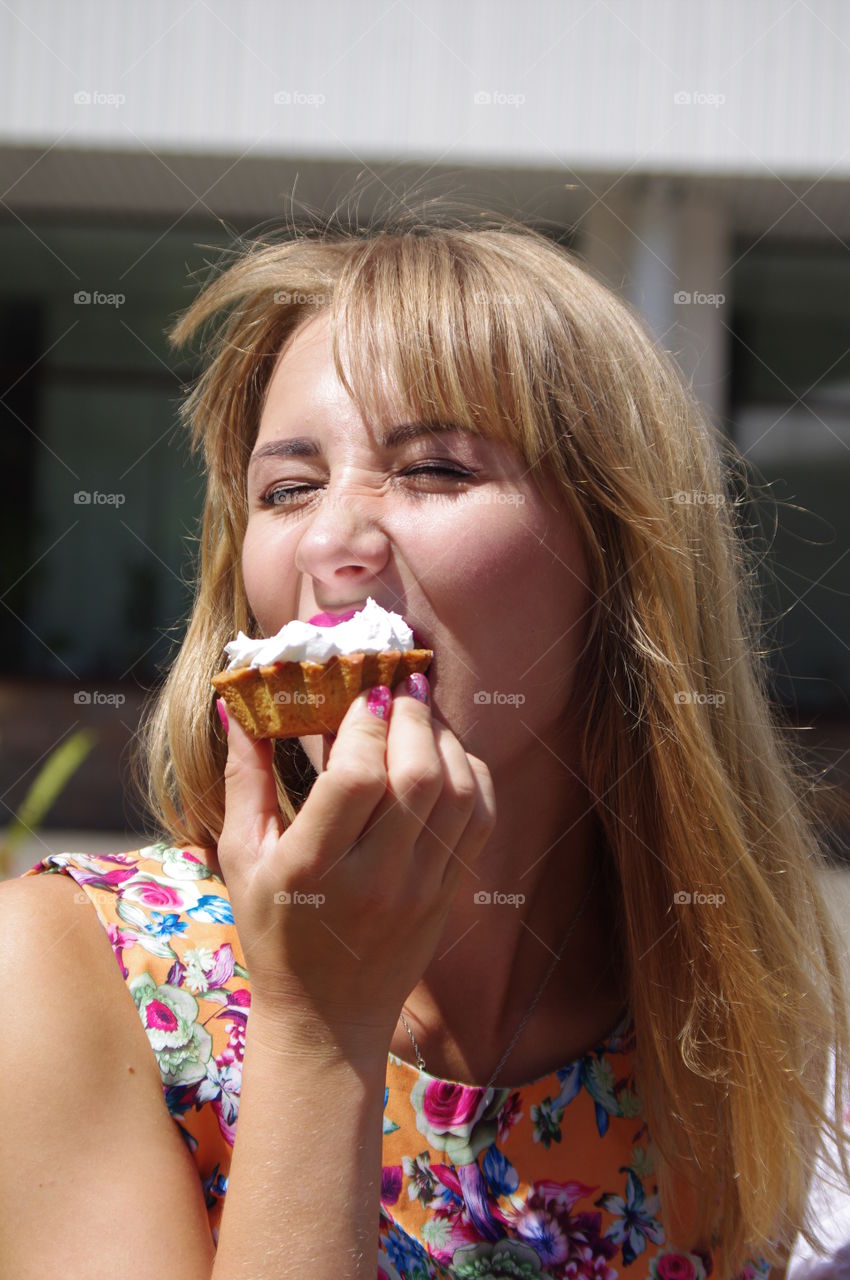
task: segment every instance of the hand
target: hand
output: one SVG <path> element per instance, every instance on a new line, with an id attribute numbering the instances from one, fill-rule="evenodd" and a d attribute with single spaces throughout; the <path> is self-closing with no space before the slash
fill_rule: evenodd
<path id="1" fill-rule="evenodd" d="M 252 1006 L 263 1008 L 265 1020 L 304 1028 L 306 1037 L 327 1035 L 351 1052 L 374 1046 L 385 1055 L 403 1003 L 431 961 L 460 878 L 472 867 L 495 826 L 495 795 L 487 765 L 465 752 L 455 735 L 422 703 L 398 688 L 385 721 L 367 709 L 365 692 L 348 709 L 321 772 L 292 824 L 283 831 L 272 770 L 272 742 L 252 740 L 232 718 L 229 725 L 224 826 L 217 851 L 252 983 Z"/>

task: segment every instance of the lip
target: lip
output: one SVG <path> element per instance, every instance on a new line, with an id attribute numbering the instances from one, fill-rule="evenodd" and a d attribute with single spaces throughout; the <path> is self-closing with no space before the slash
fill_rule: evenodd
<path id="1" fill-rule="evenodd" d="M 324 627 L 333 627 L 352 618 L 361 610 L 363 606 L 358 606 L 341 613 L 324 612 L 316 614 L 308 619 L 309 625 L 316 625 Z"/>

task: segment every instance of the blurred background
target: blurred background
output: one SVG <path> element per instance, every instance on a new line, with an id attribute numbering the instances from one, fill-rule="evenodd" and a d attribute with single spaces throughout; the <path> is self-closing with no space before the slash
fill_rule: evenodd
<path id="1" fill-rule="evenodd" d="M 641 0 L 426 0 L 326 0 L 314 5 L 222 0 L 8 0 L 0 8 L 0 529 L 0 827 L 5 828 L 2 875 L 15 874 L 52 850 L 134 848 L 151 837 L 130 796 L 126 768 L 141 704 L 183 633 L 203 483 L 176 425 L 177 405 L 197 367 L 169 351 L 164 333 L 223 249 L 241 236 L 337 209 L 354 189 L 363 222 L 393 195 L 444 193 L 526 219 L 576 251 L 596 273 L 640 309 L 753 470 L 752 526 L 763 550 L 764 607 L 776 698 L 799 744 L 834 787 L 830 823 L 837 901 L 843 903 L 850 765 L 850 7 L 841 0 Z"/>

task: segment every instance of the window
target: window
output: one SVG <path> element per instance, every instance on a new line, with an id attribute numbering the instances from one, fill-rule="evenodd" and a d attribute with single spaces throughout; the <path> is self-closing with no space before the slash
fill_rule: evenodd
<path id="1" fill-rule="evenodd" d="M 732 413 L 734 441 L 753 465 L 755 483 L 766 486 L 755 512 L 770 547 L 764 610 L 776 622 L 768 642 L 782 651 L 774 656 L 777 694 L 784 703 L 804 716 L 823 711 L 846 715 L 850 701 L 850 639 L 846 630 L 850 585 L 850 255 L 838 244 L 815 246 L 765 241 L 752 247 L 737 245 L 733 297 Z"/>
<path id="2" fill-rule="evenodd" d="M 17 223 L 0 226 L 0 253 L 5 266 L 0 286 L 0 331 L 4 387 L 11 388 L 0 405 L 7 463 L 0 476 L 4 566 L 0 628 L 4 650 L 23 674 L 74 679 L 150 679 L 170 652 L 170 638 L 179 638 L 190 600 L 191 544 L 202 500 L 202 480 L 177 421 L 177 406 L 194 370 L 170 351 L 164 332 L 173 316 L 189 304 L 197 288 L 188 275 L 216 255 L 196 246 L 226 244 L 225 236 L 200 229 L 170 231 L 31 224 L 32 231 Z"/>

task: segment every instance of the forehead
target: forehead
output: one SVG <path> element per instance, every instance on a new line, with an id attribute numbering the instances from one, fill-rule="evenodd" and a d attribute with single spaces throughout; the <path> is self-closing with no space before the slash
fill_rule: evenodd
<path id="1" fill-rule="evenodd" d="M 331 336 L 328 319 L 324 314 L 311 318 L 300 326 L 284 345 L 277 358 L 267 386 L 263 408 L 264 412 L 282 402 L 315 394 L 329 394 L 339 385 L 333 363 Z"/>
<path id="2" fill-rule="evenodd" d="M 334 363 L 332 335 L 328 313 L 324 312 L 304 322 L 287 341 L 278 356 L 265 393 L 258 434 L 259 442 L 294 425 L 305 427 L 336 423 L 343 428 L 355 426 L 365 430 L 366 424 L 357 406 L 339 380 Z M 385 376 L 384 385 L 389 407 L 402 415 L 405 409 L 399 396 L 391 396 Z M 341 337 L 341 350 L 345 368 L 344 349 Z"/>

